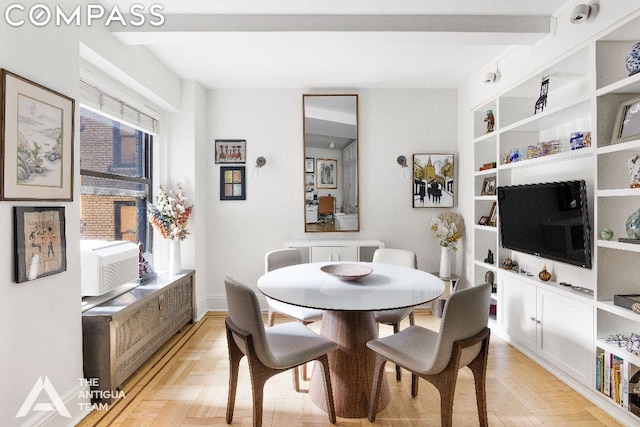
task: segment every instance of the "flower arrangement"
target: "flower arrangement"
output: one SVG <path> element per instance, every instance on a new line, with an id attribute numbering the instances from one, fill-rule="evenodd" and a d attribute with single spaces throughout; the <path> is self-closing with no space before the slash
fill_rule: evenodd
<path id="1" fill-rule="evenodd" d="M 150 223 L 160 232 L 163 238 L 174 240 L 184 240 L 190 232 L 187 229 L 187 222 L 189 217 L 192 212 L 193 206 L 187 204 L 187 200 L 183 193 L 183 186 L 178 182 L 176 191 L 170 191 L 168 194 L 161 185 L 156 202 L 148 205 L 149 219 Z"/>
<path id="2" fill-rule="evenodd" d="M 431 225 L 431 230 L 435 232 L 436 238 L 438 238 L 440 246 L 456 251 L 457 251 L 456 243 L 464 236 L 464 222 L 462 218 L 459 214 L 452 212 L 448 212 L 446 213 L 442 213 L 432 218 Z"/>

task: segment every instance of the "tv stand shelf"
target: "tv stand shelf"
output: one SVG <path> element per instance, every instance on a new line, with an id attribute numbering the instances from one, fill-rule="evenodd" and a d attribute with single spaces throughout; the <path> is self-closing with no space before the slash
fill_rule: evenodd
<path id="1" fill-rule="evenodd" d="M 156 278 L 86 311 L 82 315 L 84 376 L 93 383 L 97 378 L 97 384 L 91 386 L 93 400 L 109 402 L 123 382 L 172 336 L 193 320 L 193 301 L 195 272 L 189 271 L 179 275 L 162 274 Z"/>

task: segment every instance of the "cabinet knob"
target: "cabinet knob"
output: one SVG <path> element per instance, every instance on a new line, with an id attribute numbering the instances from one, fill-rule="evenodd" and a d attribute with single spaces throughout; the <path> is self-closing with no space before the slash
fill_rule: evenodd
<path id="1" fill-rule="evenodd" d="M 530 320 L 536 322 L 537 322 L 535 318 L 534 317 L 530 317 Z"/>

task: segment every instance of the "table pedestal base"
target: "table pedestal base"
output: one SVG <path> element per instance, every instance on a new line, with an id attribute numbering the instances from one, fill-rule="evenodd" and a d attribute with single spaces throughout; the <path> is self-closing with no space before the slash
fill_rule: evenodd
<path id="1" fill-rule="evenodd" d="M 378 331 L 373 312 L 355 311 L 324 311 L 320 333 L 338 343 L 339 348 L 328 354 L 336 416 L 347 418 L 367 418 L 369 401 L 372 388 L 374 370 L 375 354 L 366 347 L 366 341 L 378 338 Z M 310 385 L 309 394 L 311 399 L 317 406 L 326 411 L 326 401 L 323 381 L 320 369 L 314 369 Z M 378 411 L 384 409 L 389 402 L 390 396 L 387 381 L 383 379 L 378 407 Z"/>

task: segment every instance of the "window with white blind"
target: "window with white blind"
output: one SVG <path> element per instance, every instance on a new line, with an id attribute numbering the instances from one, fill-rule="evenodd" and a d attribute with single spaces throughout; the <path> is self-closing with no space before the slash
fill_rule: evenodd
<path id="1" fill-rule="evenodd" d="M 82 82 L 80 116 L 80 168 L 81 180 L 80 195 L 81 217 L 81 235 L 83 239 L 118 240 L 127 240 L 137 243 L 142 243 L 145 252 L 151 250 L 151 234 L 147 216 L 147 205 L 152 199 L 152 180 L 153 134 L 157 128 L 157 119 L 102 91 L 95 86 Z"/>

